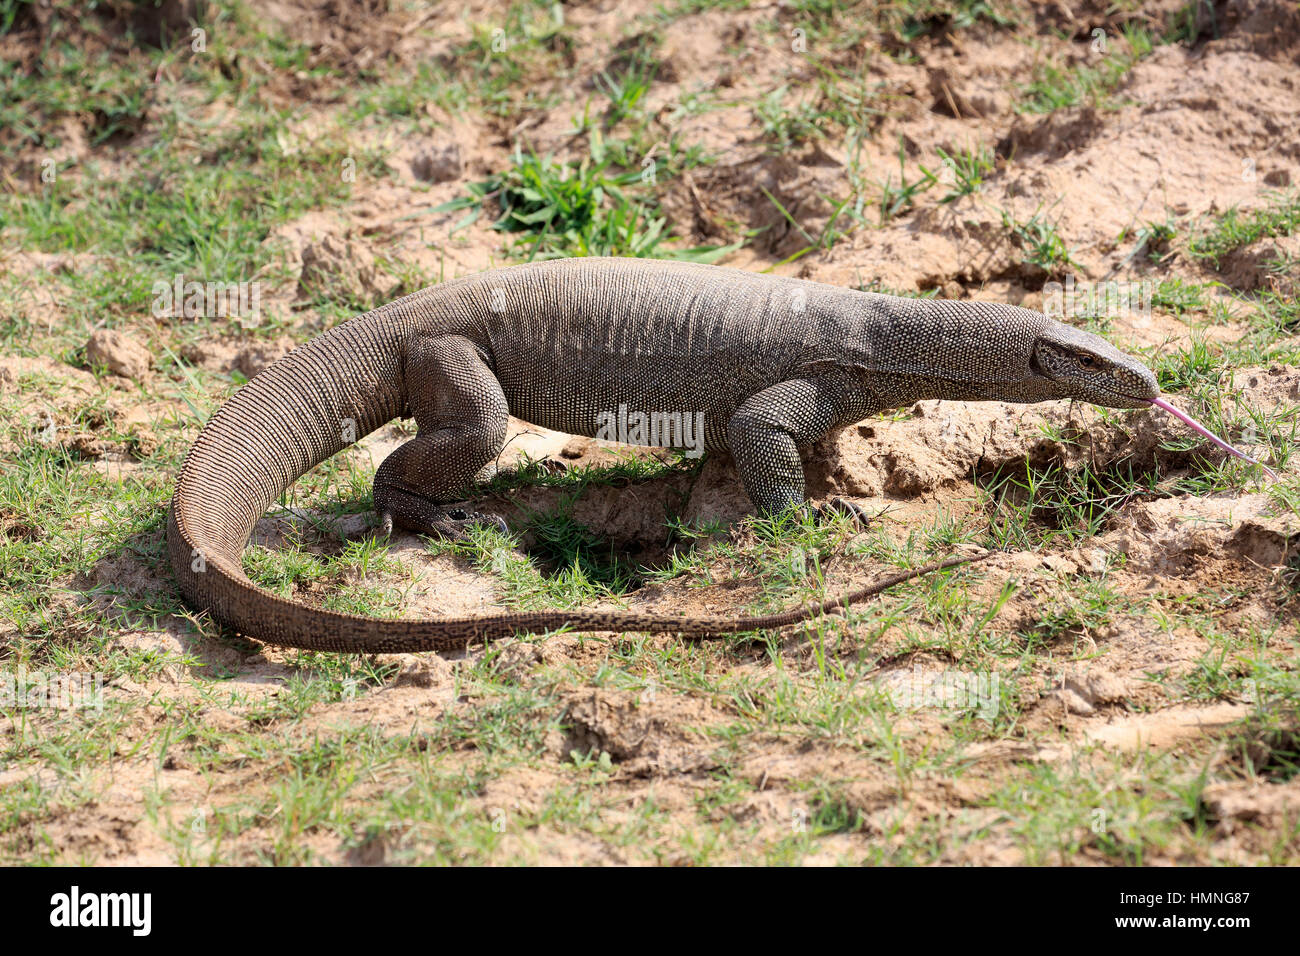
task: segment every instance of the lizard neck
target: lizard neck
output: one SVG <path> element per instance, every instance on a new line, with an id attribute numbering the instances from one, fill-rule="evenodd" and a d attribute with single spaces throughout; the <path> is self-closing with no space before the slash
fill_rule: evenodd
<path id="1" fill-rule="evenodd" d="M 901 407 L 922 399 L 987 400 L 1030 403 L 1057 397 L 1049 382 L 1030 368 L 1034 343 L 1049 321 L 1045 315 L 1028 309 L 996 303 L 915 299 L 862 293 L 868 297 L 868 319 L 860 323 L 868 387 L 886 402 L 886 407 Z"/>

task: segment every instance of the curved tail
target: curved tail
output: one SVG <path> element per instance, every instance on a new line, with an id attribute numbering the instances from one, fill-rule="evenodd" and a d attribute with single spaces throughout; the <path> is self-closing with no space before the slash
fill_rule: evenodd
<path id="1" fill-rule="evenodd" d="M 298 647 L 362 651 L 383 636 L 369 619 L 315 610 L 285 600 L 254 585 L 242 571 L 241 556 L 258 519 L 305 472 L 403 413 L 402 360 L 403 331 L 421 305 L 411 296 L 355 318 L 306 343 L 265 369 L 223 404 L 202 429 L 183 464 L 168 518 L 168 547 L 179 588 L 189 604 L 239 632 L 268 642 Z"/>
<path id="2" fill-rule="evenodd" d="M 422 306 L 416 294 L 354 319 L 305 344 L 263 371 L 227 401 L 203 428 L 184 462 L 168 519 L 168 546 L 175 575 L 186 601 L 235 631 L 272 644 L 333 652 L 386 653 L 457 650 L 471 643 L 528 630 L 635 631 L 706 635 L 782 627 L 831 612 L 913 578 L 980 558 L 954 558 L 888 577 L 842 597 L 770 615 L 747 617 L 694 617 L 623 611 L 542 611 L 435 620 L 376 619 L 299 605 L 254 585 L 243 572 L 240 559 L 254 526 L 272 503 L 305 472 L 404 412 L 401 343 Z"/>

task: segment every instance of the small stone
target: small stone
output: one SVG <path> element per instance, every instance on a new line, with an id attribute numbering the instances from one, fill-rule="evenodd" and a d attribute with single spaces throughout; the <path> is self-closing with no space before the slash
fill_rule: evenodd
<path id="1" fill-rule="evenodd" d="M 1096 710 L 1091 703 L 1072 688 L 1067 686 L 1053 693 L 1064 705 L 1068 712 L 1082 716 L 1090 716 L 1095 714 Z"/>
<path id="2" fill-rule="evenodd" d="M 1094 703 L 1118 703 L 1130 695 L 1130 688 L 1126 679 L 1115 673 L 1107 670 L 1093 670 L 1086 675 L 1084 682 L 1090 701 Z"/>
<path id="3" fill-rule="evenodd" d="M 1108 670 L 1093 667 L 1077 670 L 1064 676 L 1061 685 L 1050 694 L 1061 701 L 1069 712 L 1083 716 L 1089 716 L 1095 713 L 1098 705 L 1119 703 L 1131 693 L 1128 683 L 1123 677 Z"/>
<path id="4" fill-rule="evenodd" d="M 1041 560 L 1038 555 L 1032 552 L 1015 552 L 1006 554 L 998 559 L 1007 570 L 1025 573 L 1037 570 L 1041 565 Z"/>
<path id="5" fill-rule="evenodd" d="M 1108 559 L 1106 552 L 1099 547 L 1086 550 L 1081 550 L 1076 553 L 1076 558 L 1080 561 L 1081 567 L 1089 573 L 1098 574 L 1107 571 Z"/>
<path id="6" fill-rule="evenodd" d="M 160 446 L 160 441 L 155 433 L 145 428 L 137 428 L 132 430 L 128 443 L 129 454 L 136 460 L 144 460 L 154 454 Z"/>

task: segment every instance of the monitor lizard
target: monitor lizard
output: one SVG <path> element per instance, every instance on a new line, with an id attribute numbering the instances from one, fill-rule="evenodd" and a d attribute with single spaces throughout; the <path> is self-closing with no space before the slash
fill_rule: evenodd
<path id="1" fill-rule="evenodd" d="M 1068 397 L 1114 408 L 1143 407 L 1160 392 L 1153 372 L 1100 338 L 1026 308 L 997 303 L 899 297 L 722 267 L 656 260 L 583 258 L 523 264 L 452 280 L 406 296 L 330 329 L 273 363 L 233 395 L 205 424 L 183 463 L 168 519 L 168 548 L 186 602 L 238 632 L 273 644 L 328 651 L 370 653 L 444 651 L 523 630 L 641 631 L 704 635 L 783 626 L 833 611 L 910 578 L 969 560 L 956 558 L 892 576 L 844 597 L 764 617 L 707 617 L 614 610 L 510 612 L 435 620 L 377 619 L 300 605 L 256 586 L 241 569 L 241 556 L 256 522 L 291 484 L 313 467 L 394 419 L 413 416 L 419 431 L 381 463 L 374 478 L 374 506 L 383 526 L 454 537 L 476 522 L 499 523 L 461 501 L 495 460 L 506 438 L 508 416 L 573 435 L 595 435 L 609 414 L 625 406 L 667 426 L 687 415 L 701 423 L 703 447 L 730 453 L 745 490 L 759 514 L 806 506 L 800 450 L 836 428 L 924 399 L 1031 403 Z"/>

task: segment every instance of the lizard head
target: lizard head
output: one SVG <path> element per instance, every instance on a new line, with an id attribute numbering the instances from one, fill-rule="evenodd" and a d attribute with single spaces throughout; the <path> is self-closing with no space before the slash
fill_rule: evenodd
<path id="1" fill-rule="evenodd" d="M 1115 408 L 1138 408 L 1148 406 L 1160 393 L 1155 376 L 1144 364 L 1121 352 L 1100 337 L 1055 321 L 1050 321 L 1034 341 L 1029 365 L 1035 377 L 1045 380 L 1058 397 L 1077 399 L 1098 405 Z"/>

